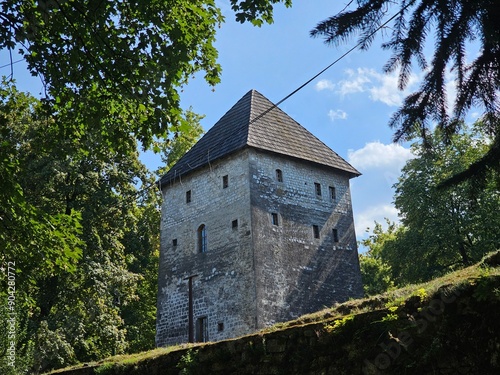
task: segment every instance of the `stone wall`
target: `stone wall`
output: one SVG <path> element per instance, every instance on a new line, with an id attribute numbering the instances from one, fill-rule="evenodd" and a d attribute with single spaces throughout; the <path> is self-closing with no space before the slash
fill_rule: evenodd
<path id="1" fill-rule="evenodd" d="M 244 334 L 255 330 L 255 295 L 250 220 L 250 201 L 248 185 L 248 156 L 246 151 L 210 165 L 211 167 L 196 171 L 172 185 L 163 187 L 163 200 L 161 230 L 161 252 L 159 272 L 158 310 L 157 323 L 157 346 L 164 346 L 188 341 L 188 282 L 184 279 L 191 275 L 199 275 L 193 279 L 194 315 L 195 319 L 206 316 L 208 324 L 208 340 L 215 341 Z M 206 225 L 207 251 L 203 253 L 198 253 L 197 230 L 201 224 Z M 186 191 L 191 191 L 191 202 L 186 203 Z M 228 187 L 223 188 L 223 176 L 227 176 Z"/>
<path id="2" fill-rule="evenodd" d="M 144 353 L 135 360 L 130 358 L 89 365 L 78 369 L 62 371 L 57 375 L 116 375 L 241 374 L 257 375 L 289 374 L 376 375 L 424 374 L 453 375 L 458 374 L 479 375 L 500 374 L 500 272 L 492 269 L 474 271 L 469 268 L 464 271 L 468 279 L 457 275 L 424 286 L 435 291 L 418 286 L 412 293 L 407 287 L 405 298 L 401 298 L 401 291 L 389 299 L 387 295 L 378 296 L 374 299 L 349 303 L 316 316 L 317 321 L 311 321 L 311 317 L 288 323 L 287 328 L 252 335 L 211 344 L 175 350 L 167 354 L 153 353 Z M 364 312 L 352 314 L 356 306 Z M 349 315 L 339 316 L 340 310 Z M 375 310 L 365 311 L 368 306 Z"/>
<path id="3" fill-rule="evenodd" d="M 208 324 L 208 340 L 215 341 L 246 334 L 261 328 L 330 306 L 334 303 L 362 296 L 362 287 L 354 227 L 348 176 L 332 169 L 277 155 L 249 148 L 213 163 L 206 168 L 194 171 L 171 185 L 162 187 L 164 201 L 162 209 L 157 328 L 157 346 L 188 342 L 188 294 L 187 277 L 194 274 L 194 319 L 206 317 Z M 207 251 L 200 254 L 197 230 L 202 225 L 206 226 Z M 315 183 L 321 185 L 321 195 L 317 194 Z M 337 230 L 338 242 L 333 239 L 333 229 Z M 314 236 L 313 225 L 317 226 L 318 238 Z M 335 189 L 335 197 L 331 197 L 330 187 Z M 227 179 L 227 187 L 223 186 L 225 175 Z M 278 181 L 276 169 L 283 181 Z M 278 223 L 273 225 L 273 213 Z M 185 198 L 188 191 L 190 202 Z"/>
<path id="4" fill-rule="evenodd" d="M 250 158 L 250 183 L 252 214 L 252 226 L 256 273 L 257 293 L 258 327 L 262 328 L 278 322 L 293 319 L 303 314 L 319 310 L 350 298 L 357 298 L 363 295 L 354 227 L 352 208 L 348 176 L 330 168 L 323 168 L 316 165 L 251 149 Z M 278 215 L 278 225 L 273 225 L 272 213 Z M 318 239 L 314 236 L 313 224 L 318 227 Z M 334 242 L 333 229 L 337 230 L 338 242 Z M 320 185 L 321 195 L 317 194 L 315 183 Z M 276 170 L 278 170 L 282 181 L 278 181 Z M 331 195 L 330 187 L 335 190 L 334 198 Z"/>

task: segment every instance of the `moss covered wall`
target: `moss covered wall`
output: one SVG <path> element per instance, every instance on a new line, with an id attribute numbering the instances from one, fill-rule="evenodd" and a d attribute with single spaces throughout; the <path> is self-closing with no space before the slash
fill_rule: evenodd
<path id="1" fill-rule="evenodd" d="M 428 288 L 418 287 L 402 298 L 381 296 L 374 299 L 347 303 L 312 317 L 306 317 L 286 324 L 266 333 L 252 335 L 233 340 L 182 349 L 132 363 L 106 363 L 58 373 L 70 375 L 117 374 L 123 375 L 212 374 L 436 374 L 500 374 L 500 271 L 495 267 L 494 272 L 483 268 L 465 279 L 449 284 L 445 281 L 431 292 Z"/>

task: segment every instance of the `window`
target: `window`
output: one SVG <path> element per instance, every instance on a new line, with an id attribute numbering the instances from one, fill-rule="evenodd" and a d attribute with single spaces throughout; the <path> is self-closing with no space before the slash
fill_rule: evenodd
<path id="1" fill-rule="evenodd" d="M 223 181 L 223 188 L 227 188 L 228 186 L 228 175 L 224 175 L 222 179 Z"/>
<path id="2" fill-rule="evenodd" d="M 313 234 L 314 238 L 320 238 L 320 234 L 319 227 L 318 225 L 313 225 Z"/>
<path id="3" fill-rule="evenodd" d="M 196 324 L 196 341 L 199 342 L 207 342 L 208 340 L 208 322 L 207 317 L 201 317 L 197 319 Z"/>
<path id="4" fill-rule="evenodd" d="M 279 224 L 279 220 L 278 215 L 277 213 L 273 213 L 272 212 L 271 217 L 272 224 L 278 226 Z"/>
<path id="5" fill-rule="evenodd" d="M 173 239 L 172 242 L 172 246 L 175 246 L 173 247 L 177 246 L 178 243 L 177 239 Z"/>
<path id="6" fill-rule="evenodd" d="M 317 196 L 321 196 L 322 192 L 321 194 L 321 184 L 319 183 L 314 183 L 315 187 L 315 192 Z"/>
<path id="7" fill-rule="evenodd" d="M 191 190 L 187 190 L 189 191 L 186 191 L 186 203 L 190 203 L 191 201 Z"/>
<path id="8" fill-rule="evenodd" d="M 199 253 L 203 253 L 207 251 L 207 238 L 206 227 L 204 224 L 200 225 L 197 231 L 198 243 L 198 251 Z"/>
<path id="9" fill-rule="evenodd" d="M 232 229 L 237 229 L 238 227 L 238 220 L 236 219 L 232 221 Z"/>
<path id="10" fill-rule="evenodd" d="M 283 174 L 281 170 L 280 169 L 276 169 L 276 178 L 277 182 L 283 182 Z"/>
<path id="11" fill-rule="evenodd" d="M 331 186 L 329 186 L 329 193 L 331 201 L 335 201 L 336 199 L 336 194 L 335 187 Z"/>
<path id="12" fill-rule="evenodd" d="M 224 329 L 224 324 L 223 322 L 219 322 L 217 325 L 217 328 L 218 332 L 222 332 Z"/>
<path id="13" fill-rule="evenodd" d="M 339 243 L 338 230 L 334 228 L 333 230 L 332 228 L 333 242 L 337 243 L 338 241 Z"/>

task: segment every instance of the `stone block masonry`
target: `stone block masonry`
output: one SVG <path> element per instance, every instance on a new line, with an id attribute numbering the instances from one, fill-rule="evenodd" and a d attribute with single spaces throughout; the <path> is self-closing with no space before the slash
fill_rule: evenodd
<path id="1" fill-rule="evenodd" d="M 319 167 L 311 163 L 252 150 L 250 160 L 250 184 L 252 213 L 253 243 L 255 257 L 258 329 L 280 322 L 293 319 L 303 314 L 320 310 L 335 303 L 363 296 L 354 226 L 348 176 L 332 169 Z M 278 214 L 278 225 L 272 225 L 272 214 Z M 276 178 L 277 169 L 281 175 L 280 182 Z"/>
<path id="2" fill-rule="evenodd" d="M 188 341 L 188 322 L 196 321 L 196 341 L 215 341 L 243 335 L 267 326 L 362 295 L 362 290 L 348 179 L 359 176 L 359 172 L 304 128 L 255 90 L 250 90 L 158 181 L 163 195 L 156 342 L 159 347 Z M 192 300 L 188 296 L 187 277 L 193 280 Z M 193 320 L 188 312 L 193 305 Z"/>
<path id="3" fill-rule="evenodd" d="M 214 341 L 247 333 L 255 329 L 255 294 L 250 222 L 250 201 L 248 187 L 247 153 L 242 153 L 214 164 L 203 170 L 195 172 L 173 186 L 164 189 L 164 201 L 161 228 L 161 254 L 159 276 L 157 335 L 157 345 L 161 346 L 186 342 L 188 338 L 188 293 L 186 277 L 190 275 L 199 275 L 193 279 L 194 319 L 206 318 L 206 336 L 202 339 Z M 202 253 L 199 247 L 199 235 L 198 230 L 202 224 L 205 228 L 206 249 Z M 191 191 L 191 202 L 186 203 L 185 196 L 186 191 Z M 223 176 L 228 176 L 227 188 L 223 184 Z"/>
<path id="4" fill-rule="evenodd" d="M 188 342 L 188 290 L 186 278 L 191 275 L 199 275 L 193 279 L 194 320 L 198 322 L 195 339 L 215 341 L 250 333 L 258 329 L 342 302 L 351 297 L 361 297 L 362 291 L 349 188 L 349 177 L 339 171 L 294 159 L 248 148 L 185 176 L 182 180 L 163 188 L 164 200 L 161 227 L 161 252 L 159 280 L 157 331 L 157 345 L 162 346 Z M 316 235 L 312 226 L 318 226 Z"/>

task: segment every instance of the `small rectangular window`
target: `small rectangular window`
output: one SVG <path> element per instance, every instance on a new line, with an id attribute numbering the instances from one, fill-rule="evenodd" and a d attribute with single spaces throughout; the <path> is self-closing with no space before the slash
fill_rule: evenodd
<path id="1" fill-rule="evenodd" d="M 331 201 L 335 201 L 336 199 L 336 194 L 335 187 L 331 186 L 329 186 L 329 193 Z"/>
<path id="2" fill-rule="evenodd" d="M 338 241 L 339 243 L 338 230 L 334 228 L 333 230 L 332 228 L 333 242 L 337 243 Z"/>
<path id="3" fill-rule="evenodd" d="M 218 332 L 220 332 L 224 331 L 224 323 L 222 322 L 218 322 L 217 327 Z"/>
<path id="4" fill-rule="evenodd" d="M 277 213 L 273 213 L 271 214 L 272 218 L 272 224 L 278 226 L 279 224 L 279 220 L 278 215 Z"/>
<path id="5" fill-rule="evenodd" d="M 321 184 L 319 183 L 314 183 L 315 187 L 315 192 L 317 196 L 321 196 L 322 195 L 321 190 Z"/>
<path id="6" fill-rule="evenodd" d="M 172 246 L 175 246 L 173 247 L 177 246 L 178 242 L 177 243 L 177 239 L 173 239 L 172 242 Z"/>
<path id="7" fill-rule="evenodd" d="M 191 201 L 191 190 L 187 190 L 189 191 L 186 191 L 186 203 L 190 203 Z"/>
<path id="8" fill-rule="evenodd" d="M 238 227 L 238 220 L 236 219 L 232 221 L 232 229 L 237 229 Z"/>
<path id="9" fill-rule="evenodd" d="M 228 186 L 228 175 L 224 175 L 223 178 L 223 188 L 227 188 Z"/>
<path id="10" fill-rule="evenodd" d="M 198 251 L 199 253 L 203 253 L 207 251 L 207 236 L 206 227 L 204 224 L 200 225 L 197 231 L 198 243 Z"/>
<path id="11" fill-rule="evenodd" d="M 280 169 L 276 169 L 276 180 L 279 182 L 283 182 L 283 174 L 281 170 Z"/>
<path id="12" fill-rule="evenodd" d="M 320 238 L 320 234 L 319 227 L 318 225 L 313 225 L 313 234 L 314 238 Z"/>

